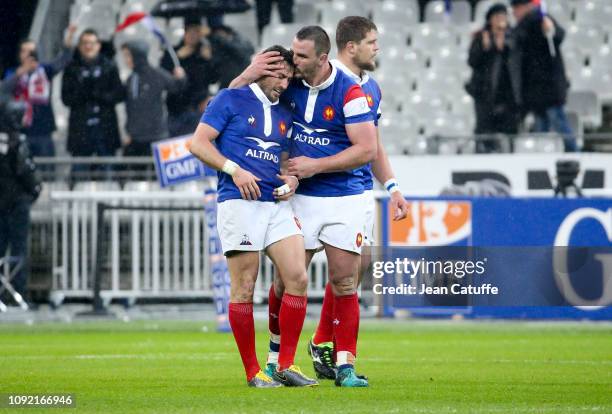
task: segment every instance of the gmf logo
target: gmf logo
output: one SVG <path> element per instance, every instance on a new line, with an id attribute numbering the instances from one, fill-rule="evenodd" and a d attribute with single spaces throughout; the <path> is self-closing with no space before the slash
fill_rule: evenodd
<path id="1" fill-rule="evenodd" d="M 189 150 L 191 143 L 191 138 L 180 138 L 178 139 L 174 139 L 165 142 L 161 142 L 158 146 L 159 153 L 161 161 L 164 162 L 178 160 L 191 155 Z"/>
<path id="2" fill-rule="evenodd" d="M 409 203 L 409 211 L 406 220 L 396 221 L 389 220 L 390 232 L 390 245 L 395 246 L 442 246 L 454 244 L 471 236 L 472 231 L 471 224 L 471 204 L 466 201 L 414 201 Z M 393 217 L 393 212 L 389 210 L 389 217 Z"/>

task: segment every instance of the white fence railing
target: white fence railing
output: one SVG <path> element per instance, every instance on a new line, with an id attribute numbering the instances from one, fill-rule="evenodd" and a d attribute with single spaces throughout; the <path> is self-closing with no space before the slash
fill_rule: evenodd
<path id="1" fill-rule="evenodd" d="M 88 192 L 56 191 L 51 193 L 53 277 L 51 298 L 57 305 L 67 298 L 92 298 L 96 260 L 100 260 L 101 296 L 106 302 L 118 297 L 133 300 L 145 298 L 212 298 L 212 283 L 207 251 L 208 238 L 203 207 L 204 195 L 191 192 L 147 191 L 104 191 Z M 326 280 L 326 260 L 324 254 L 316 254 L 310 269 L 309 297 L 323 297 Z M 255 300 L 260 301 L 267 296 L 267 290 L 273 278 L 273 266 L 270 260 L 264 256 L 256 287 Z M 102 215 L 103 223 L 99 222 L 98 208 L 102 204 L 112 206 Z M 101 225 L 105 226 L 101 246 L 97 246 Z M 120 206 L 130 209 L 113 209 Z"/>

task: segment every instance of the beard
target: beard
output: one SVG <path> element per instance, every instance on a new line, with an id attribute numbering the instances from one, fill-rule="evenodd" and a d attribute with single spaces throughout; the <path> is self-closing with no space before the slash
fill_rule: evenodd
<path id="1" fill-rule="evenodd" d="M 360 70 L 365 71 L 374 71 L 376 68 L 376 63 L 373 61 L 366 61 L 362 62 L 359 62 L 357 66 L 358 66 Z"/>

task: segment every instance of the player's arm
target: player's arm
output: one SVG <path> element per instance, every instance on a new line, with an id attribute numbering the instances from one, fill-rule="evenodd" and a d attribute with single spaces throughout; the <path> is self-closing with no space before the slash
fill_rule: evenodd
<path id="1" fill-rule="evenodd" d="M 277 71 L 283 67 L 282 62 L 283 59 L 278 51 L 268 51 L 270 52 L 260 53 L 254 56 L 249 66 L 228 85 L 229 89 L 242 87 L 254 82 L 264 76 L 269 76 L 278 77 L 278 72 Z"/>
<path id="2" fill-rule="evenodd" d="M 408 204 L 404 198 L 394 174 L 385 149 L 384 149 L 378 128 L 376 132 L 377 138 L 377 154 L 376 158 L 372 163 L 372 171 L 375 177 L 385 188 L 389 192 L 391 206 L 394 213 L 393 219 L 396 221 L 404 219 L 407 215 L 408 209 Z"/>
<path id="3" fill-rule="evenodd" d="M 225 157 L 215 146 L 212 141 L 218 137 L 219 133 L 215 128 L 205 123 L 201 122 L 196 129 L 190 147 L 190 152 L 204 163 L 212 168 L 226 173 L 231 176 L 234 182 L 240 191 L 243 199 L 250 200 L 256 200 L 261 197 L 261 193 L 257 183 L 260 179 L 248 171 L 243 169 L 235 162 Z"/>

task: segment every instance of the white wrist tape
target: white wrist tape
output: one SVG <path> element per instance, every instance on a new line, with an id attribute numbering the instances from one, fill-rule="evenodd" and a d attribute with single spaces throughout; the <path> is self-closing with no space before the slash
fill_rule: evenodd
<path id="1" fill-rule="evenodd" d="M 281 186 L 276 188 L 277 194 L 278 196 L 282 196 L 289 193 L 291 190 L 290 186 L 288 184 L 284 184 Z"/>
<path id="2" fill-rule="evenodd" d="M 394 178 L 391 178 L 384 183 L 384 187 L 390 195 L 395 192 L 401 192 L 398 181 Z"/>
<path id="3" fill-rule="evenodd" d="M 222 168 L 222 171 L 227 174 L 231 176 L 233 176 L 236 172 L 239 167 L 239 165 L 232 161 L 228 159 L 227 159 L 224 164 Z"/>

